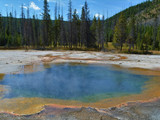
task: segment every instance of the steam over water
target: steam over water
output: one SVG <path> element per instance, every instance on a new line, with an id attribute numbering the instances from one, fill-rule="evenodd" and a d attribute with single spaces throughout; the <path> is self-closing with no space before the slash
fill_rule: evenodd
<path id="1" fill-rule="evenodd" d="M 9 92 L 4 93 L 4 97 L 7 98 L 12 98 L 23 97 L 30 98 L 32 97 L 49 98 L 68 100 L 76 100 L 84 102 L 95 102 L 103 99 L 115 97 L 124 96 L 132 94 L 138 94 L 142 92 L 146 81 L 147 81 L 151 78 L 141 75 L 137 75 L 121 70 L 117 70 L 111 66 L 86 65 L 80 65 L 82 64 L 74 65 L 69 64 L 65 63 L 67 64 L 52 65 L 51 68 L 48 68 L 43 71 L 39 72 L 35 72 L 28 74 L 18 74 L 14 75 L 12 74 L 6 75 L 2 81 L 0 81 L 0 85 L 6 85 L 10 87 L 10 88 Z"/>

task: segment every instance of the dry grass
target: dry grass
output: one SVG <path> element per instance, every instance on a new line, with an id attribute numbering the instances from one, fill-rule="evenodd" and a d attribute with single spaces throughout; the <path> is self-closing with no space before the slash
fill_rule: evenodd
<path id="1" fill-rule="evenodd" d="M 160 55 L 160 51 L 150 51 L 155 55 Z"/>

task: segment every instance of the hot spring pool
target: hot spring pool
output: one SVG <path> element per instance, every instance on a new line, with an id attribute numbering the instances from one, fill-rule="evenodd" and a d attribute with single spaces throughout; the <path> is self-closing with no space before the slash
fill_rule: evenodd
<path id="1" fill-rule="evenodd" d="M 109 98 L 125 96 L 135 94 L 140 94 L 144 89 L 145 82 L 151 79 L 151 77 L 141 75 L 137 75 L 130 72 L 122 70 L 118 70 L 111 66 L 95 65 L 88 65 L 76 64 L 74 65 L 67 63 L 63 64 L 57 64 L 51 65 L 51 67 L 39 72 L 35 72 L 27 74 L 11 74 L 5 75 L 5 77 L 0 81 L 0 85 L 9 86 L 9 91 L 3 93 L 3 98 L 18 98 L 22 97 L 27 98 L 32 98 L 32 97 L 57 99 L 68 100 L 75 100 L 83 102 L 96 102 L 100 100 Z"/>

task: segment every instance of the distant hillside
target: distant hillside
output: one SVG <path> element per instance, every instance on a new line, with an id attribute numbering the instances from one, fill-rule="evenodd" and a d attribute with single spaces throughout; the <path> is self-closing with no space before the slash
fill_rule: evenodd
<path id="1" fill-rule="evenodd" d="M 129 21 L 129 19 L 131 16 L 136 16 L 136 21 L 140 24 L 153 25 L 156 17 L 156 15 L 159 21 L 160 19 L 160 2 L 159 0 L 155 0 L 151 1 L 149 0 L 147 1 L 142 3 L 128 8 L 113 16 L 108 19 L 107 20 L 108 24 L 109 22 L 112 28 L 113 28 L 121 13 L 123 12 L 123 13 Z"/>
<path id="2" fill-rule="evenodd" d="M 107 38 L 108 42 L 119 41 L 122 43 L 125 41 L 126 46 L 130 45 L 130 49 L 132 45 L 133 49 L 134 49 L 135 46 L 141 50 L 142 50 L 146 49 L 147 51 L 150 50 L 160 50 L 160 0 L 148 0 L 144 2 L 134 6 L 132 6 L 118 13 L 111 17 L 106 20 L 107 32 Z M 121 36 L 122 34 L 124 37 L 124 41 L 122 38 L 120 38 Z M 127 36 L 125 39 L 125 34 Z M 120 20 L 120 23 L 117 21 Z M 115 47 L 116 45 L 118 46 L 116 42 Z M 126 21 L 127 19 L 127 22 L 123 22 Z M 127 27 L 124 26 L 126 25 Z"/>

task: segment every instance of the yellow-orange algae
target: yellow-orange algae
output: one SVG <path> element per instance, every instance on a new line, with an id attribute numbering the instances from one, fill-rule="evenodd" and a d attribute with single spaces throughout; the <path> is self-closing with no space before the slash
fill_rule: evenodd
<path id="1" fill-rule="evenodd" d="M 0 80 L 4 80 L 3 79 L 5 75 L 6 74 L 1 74 L 0 72 Z"/>

